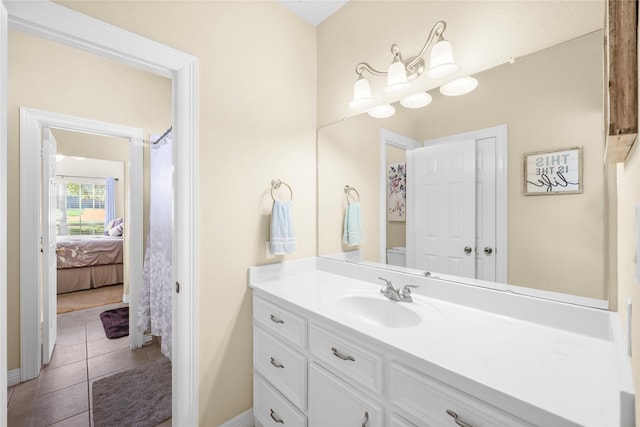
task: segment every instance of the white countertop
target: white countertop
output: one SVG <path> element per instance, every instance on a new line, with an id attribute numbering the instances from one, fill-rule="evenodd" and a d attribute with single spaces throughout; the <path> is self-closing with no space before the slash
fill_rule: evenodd
<path id="1" fill-rule="evenodd" d="M 621 385 L 619 361 L 620 345 L 612 339 L 602 339 L 449 302 L 414 292 L 414 303 L 400 303 L 389 301 L 389 304 L 403 304 L 423 317 L 423 321 L 416 326 L 408 328 L 386 328 L 359 320 L 333 306 L 334 297 L 348 293 L 363 293 L 386 300 L 379 292 L 382 282 L 378 284 L 321 271 L 297 271 L 274 279 L 266 277 L 252 280 L 250 284 L 253 289 L 294 305 L 318 316 L 329 319 L 448 371 L 564 419 L 580 425 L 604 427 L 620 425 Z"/>

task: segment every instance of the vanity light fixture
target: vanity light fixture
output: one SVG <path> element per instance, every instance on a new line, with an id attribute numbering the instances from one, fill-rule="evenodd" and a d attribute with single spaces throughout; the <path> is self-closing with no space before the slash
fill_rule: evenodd
<path id="1" fill-rule="evenodd" d="M 444 39 L 443 35 L 447 25 L 445 21 L 439 21 L 434 24 L 424 45 L 419 54 L 404 61 L 399 47 L 396 43 L 391 46 L 391 52 L 393 56 L 393 60 L 386 72 L 377 70 L 365 62 L 361 62 L 356 65 L 355 70 L 358 77 L 354 87 L 354 98 L 348 105 L 353 109 L 364 109 L 376 104 L 371 92 L 369 83 L 364 76 L 365 71 L 378 76 L 387 76 L 387 85 L 386 90 L 391 91 L 402 90 L 408 88 L 408 82 L 417 78 L 425 72 L 425 61 L 423 57 L 430 48 L 430 67 L 426 73 L 428 77 L 436 79 L 443 78 L 456 72 L 458 68 L 454 61 L 451 44 Z M 428 104 L 430 100 L 426 101 L 426 96 L 420 95 L 412 99 L 413 93 L 404 99 L 406 104 L 416 106 L 408 108 L 418 108 L 417 98 L 421 98 L 421 103 Z M 379 106 L 388 113 L 390 109 L 386 106 Z"/>
<path id="2" fill-rule="evenodd" d="M 477 79 L 469 76 L 453 80 L 440 87 L 440 91 L 443 95 L 450 96 L 457 96 L 469 93 L 477 87 L 478 83 Z"/>

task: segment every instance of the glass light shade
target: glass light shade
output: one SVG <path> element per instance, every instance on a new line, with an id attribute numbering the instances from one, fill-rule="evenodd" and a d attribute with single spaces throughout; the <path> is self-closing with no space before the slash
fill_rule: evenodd
<path id="1" fill-rule="evenodd" d="M 366 108 L 372 105 L 375 101 L 372 96 L 370 86 L 368 81 L 364 78 L 360 77 L 354 84 L 354 95 L 353 100 L 349 103 L 349 107 L 353 109 L 361 109 Z"/>
<path id="2" fill-rule="evenodd" d="M 432 99 L 431 95 L 425 92 L 419 92 L 407 96 L 400 100 L 400 103 L 403 107 L 412 109 L 425 107 L 431 103 Z"/>
<path id="3" fill-rule="evenodd" d="M 397 90 L 405 88 L 407 85 L 407 73 L 405 65 L 400 61 L 395 61 L 389 66 L 388 71 L 387 89 L 392 90 Z"/>
<path id="4" fill-rule="evenodd" d="M 395 108 L 389 104 L 383 104 L 375 107 L 369 110 L 368 113 L 371 116 L 375 118 L 387 118 L 393 116 L 395 113 Z"/>
<path id="5" fill-rule="evenodd" d="M 430 55 L 430 68 L 427 72 L 427 76 L 430 78 L 442 78 L 452 74 L 458 70 L 458 66 L 455 64 L 451 44 L 445 40 L 441 40 L 432 47 Z"/>
<path id="6" fill-rule="evenodd" d="M 467 76 L 468 77 L 459 78 L 452 81 L 440 87 L 440 91 L 443 95 L 450 96 L 456 96 L 465 94 L 470 92 L 476 88 L 478 84 L 477 79 Z"/>

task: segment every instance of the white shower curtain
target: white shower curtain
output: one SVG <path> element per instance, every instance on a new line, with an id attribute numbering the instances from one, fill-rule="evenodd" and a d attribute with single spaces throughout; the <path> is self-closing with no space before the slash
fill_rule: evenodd
<path id="1" fill-rule="evenodd" d="M 115 219 L 115 179 L 111 177 L 107 177 L 105 181 L 105 216 L 104 224 L 105 228 L 105 232 L 107 226 L 111 220 Z"/>
<path id="2" fill-rule="evenodd" d="M 149 227 L 147 241 L 147 249 L 144 256 L 143 281 L 140 293 L 138 319 L 138 329 L 143 333 L 149 329 L 153 335 L 161 336 L 161 350 L 164 355 L 171 357 L 172 334 L 171 330 L 172 312 L 172 203 L 173 199 L 172 190 L 172 150 L 171 133 L 156 144 L 151 144 L 150 153 L 150 196 Z"/>

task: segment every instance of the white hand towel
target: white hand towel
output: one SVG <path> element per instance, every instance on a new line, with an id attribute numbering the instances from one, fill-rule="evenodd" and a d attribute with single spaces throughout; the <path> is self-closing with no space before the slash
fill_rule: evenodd
<path id="1" fill-rule="evenodd" d="M 289 254 L 295 252 L 296 248 L 293 224 L 292 205 L 291 201 L 282 201 L 276 200 L 273 204 L 271 217 L 270 246 L 272 254 L 277 255 Z"/>
<path id="2" fill-rule="evenodd" d="M 363 243 L 363 231 L 362 227 L 360 203 L 353 203 L 349 204 L 345 213 L 343 232 L 343 244 L 356 245 Z"/>

